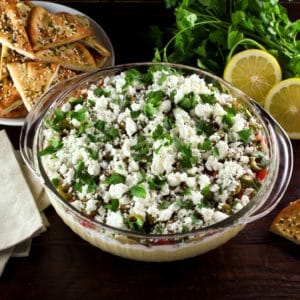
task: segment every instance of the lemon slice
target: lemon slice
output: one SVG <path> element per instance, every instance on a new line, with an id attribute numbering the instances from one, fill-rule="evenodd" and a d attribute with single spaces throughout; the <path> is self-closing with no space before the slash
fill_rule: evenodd
<path id="1" fill-rule="evenodd" d="M 236 87 L 243 91 L 256 101 L 263 105 L 266 96 L 270 89 L 277 83 L 281 81 L 282 75 L 281 69 L 275 57 L 263 50 L 249 49 L 238 53 L 234 55 L 227 65 L 224 72 L 224 79 L 228 81 Z"/>
<path id="2" fill-rule="evenodd" d="M 291 78 L 282 81 L 273 87 L 269 92 L 266 98 L 265 105 L 266 110 L 279 122 L 286 131 L 290 138 L 296 139 L 300 139 L 300 78 Z"/>

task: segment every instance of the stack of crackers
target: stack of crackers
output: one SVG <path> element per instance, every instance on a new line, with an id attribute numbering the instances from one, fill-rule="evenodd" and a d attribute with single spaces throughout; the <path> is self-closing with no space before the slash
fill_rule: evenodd
<path id="1" fill-rule="evenodd" d="M 91 72 L 103 66 L 111 54 L 96 38 L 88 18 L 81 15 L 73 15 L 64 12 L 53 14 L 41 7 L 33 5 L 30 1 L 6 0 L 0 0 L 0 51 L 1 55 L 0 62 L 0 118 L 15 118 L 24 117 L 32 107 L 50 87 L 56 83 L 74 76 L 83 72 Z"/>

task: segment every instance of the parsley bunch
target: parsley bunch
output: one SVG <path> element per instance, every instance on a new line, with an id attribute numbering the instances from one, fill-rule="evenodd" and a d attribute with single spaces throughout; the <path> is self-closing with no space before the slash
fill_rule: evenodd
<path id="1" fill-rule="evenodd" d="M 276 0 L 228 0 L 224 1 L 214 0 L 165 0 L 166 7 L 174 9 L 176 20 L 176 27 L 172 29 L 171 38 L 169 36 L 169 31 L 162 33 L 155 28 L 152 33 L 156 35 L 156 48 L 154 60 L 182 63 L 197 66 L 222 76 L 226 63 L 235 52 L 250 48 L 259 48 L 267 51 L 277 58 L 284 72 L 284 78 L 300 76 L 300 43 L 296 36 L 300 30 L 300 19 L 294 22 L 290 20 L 284 7 Z M 166 34 L 169 40 L 164 47 L 161 47 Z"/>

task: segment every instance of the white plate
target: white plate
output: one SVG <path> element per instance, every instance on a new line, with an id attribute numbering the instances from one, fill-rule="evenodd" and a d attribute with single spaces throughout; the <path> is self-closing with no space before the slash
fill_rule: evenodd
<path id="1" fill-rule="evenodd" d="M 83 13 L 77 10 L 64 5 L 51 2 L 43 1 L 32 1 L 33 4 L 40 6 L 53 13 L 66 12 L 72 14 L 78 14 L 86 16 L 90 21 L 91 25 L 95 32 L 97 39 L 111 52 L 111 56 L 106 62 L 103 67 L 107 67 L 114 66 L 115 62 L 114 50 L 110 40 L 105 32 L 99 24 L 94 21 L 94 20 Z M 25 118 L 0 118 L 0 125 L 13 126 L 23 126 Z"/>

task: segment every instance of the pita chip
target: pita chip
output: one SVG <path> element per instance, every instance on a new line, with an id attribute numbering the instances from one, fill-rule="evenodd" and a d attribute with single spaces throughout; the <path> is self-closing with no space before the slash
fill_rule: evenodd
<path id="1" fill-rule="evenodd" d="M 56 75 L 59 69 L 59 65 L 40 62 L 26 62 L 24 63 L 11 63 L 7 65 L 8 70 L 16 88 L 20 94 L 25 105 L 29 111 L 32 107 L 48 89 Z"/>

